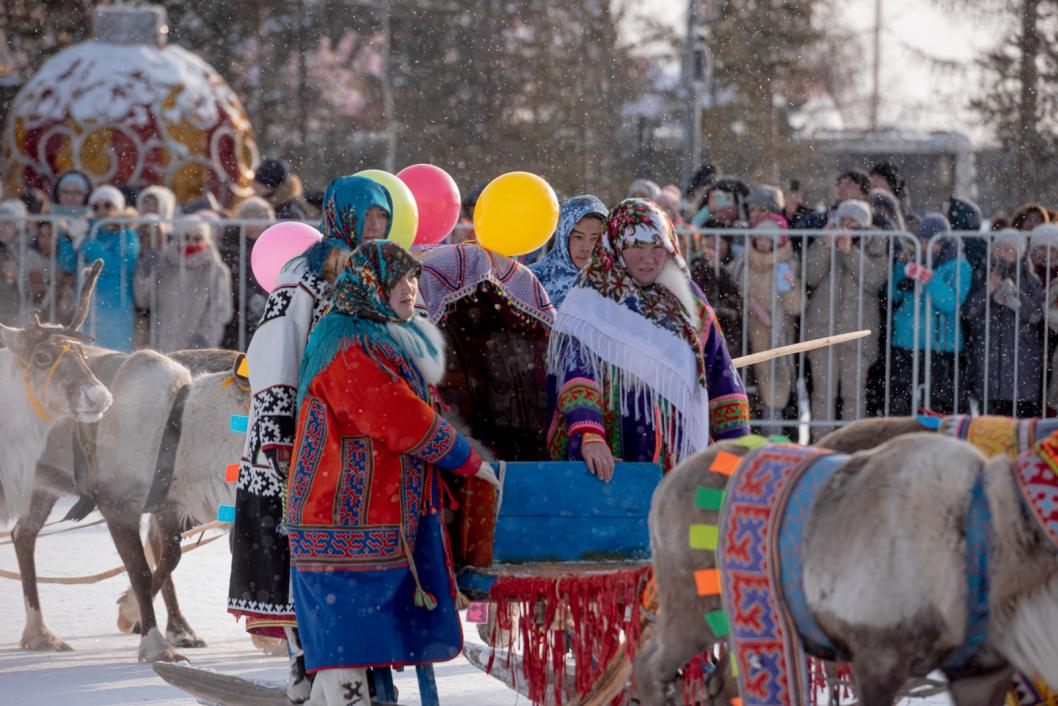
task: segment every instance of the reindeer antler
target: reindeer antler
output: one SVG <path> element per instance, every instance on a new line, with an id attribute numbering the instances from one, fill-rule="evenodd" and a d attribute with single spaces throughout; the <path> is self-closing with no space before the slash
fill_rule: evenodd
<path id="1" fill-rule="evenodd" d="M 85 271 L 84 280 L 80 295 L 78 308 L 67 327 L 69 329 L 75 331 L 79 330 L 85 323 L 89 311 L 90 305 L 99 276 L 103 267 L 103 259 L 96 259 Z"/>

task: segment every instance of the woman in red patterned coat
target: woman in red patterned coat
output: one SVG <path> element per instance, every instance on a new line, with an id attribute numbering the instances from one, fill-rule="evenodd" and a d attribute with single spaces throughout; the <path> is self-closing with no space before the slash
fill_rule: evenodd
<path id="1" fill-rule="evenodd" d="M 359 247 L 333 287 L 333 307 L 311 334 L 302 364 L 298 397 L 299 420 L 287 500 L 287 520 L 291 552 L 291 586 L 308 673 L 315 673 L 311 704 L 369 705 L 366 667 L 416 665 L 453 659 L 463 644 L 456 603 L 457 593 L 446 533 L 441 518 L 441 470 L 466 477 L 475 475 L 499 487 L 493 471 L 438 412 L 434 389 L 445 369 L 443 338 L 434 326 L 414 312 L 420 266 L 410 254 L 392 242 L 370 242 Z"/>

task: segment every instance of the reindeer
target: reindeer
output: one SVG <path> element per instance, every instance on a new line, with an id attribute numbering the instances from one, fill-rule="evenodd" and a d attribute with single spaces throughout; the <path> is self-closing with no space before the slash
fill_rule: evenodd
<path id="1" fill-rule="evenodd" d="M 0 397 L 9 405 L 4 420 L 5 435 L 18 443 L 7 444 L 0 458 L 0 478 L 6 481 L 0 485 L 0 522 L 19 516 L 30 498 L 35 465 L 43 450 L 49 434 L 63 418 L 72 417 L 80 422 L 91 423 L 102 417 L 113 401 L 111 394 L 89 368 L 83 343 L 91 339 L 77 331 L 87 315 L 87 306 L 102 267 L 102 261 L 95 261 L 86 272 L 86 283 L 74 321 L 69 327 L 41 323 L 39 316 L 34 314 L 29 325 L 21 329 L 0 325 L 0 390 Z"/>
<path id="2" fill-rule="evenodd" d="M 228 384 L 239 356 L 237 352 L 209 350 L 179 352 L 166 356 L 150 350 L 129 354 L 84 346 L 80 350 L 87 365 L 110 386 L 107 399 L 117 400 L 107 414 L 83 418 L 84 422 L 99 422 L 94 441 L 83 426 L 68 420 L 52 429 L 45 448 L 27 449 L 24 466 L 0 475 L 0 492 L 6 500 L 0 520 L 20 517 L 13 534 L 22 580 L 28 619 L 20 645 L 28 649 L 70 650 L 44 623 L 36 583 L 34 552 L 36 539 L 58 497 L 82 492 L 75 477 L 73 443 L 81 443 L 91 461 L 89 494 L 92 502 L 98 503 L 132 580 L 134 600 L 124 600 L 118 622 L 129 627 L 143 614 L 140 659 L 183 659 L 157 631 L 151 598 L 161 589 L 168 611 L 167 638 L 182 647 L 204 647 L 180 612 L 170 575 L 180 558 L 179 537 L 187 523 L 212 520 L 218 504 L 232 502 L 235 493 L 223 480 L 224 459 L 235 461 L 241 453 L 241 437 L 228 431 L 228 417 L 245 412 L 249 392 L 237 384 Z M 171 485 L 155 495 L 150 536 L 158 566 L 151 572 L 139 534 L 139 521 L 152 487 L 162 442 L 173 445 Z M 81 309 L 66 331 L 75 331 L 83 323 L 94 285 L 94 276 L 82 290 Z M 180 414 L 172 409 L 178 394 L 185 396 Z M 166 426 L 174 426 L 185 433 L 166 438 Z M 22 449 L 23 440 L 13 436 L 9 447 Z M 28 400 L 20 417 L 30 416 Z"/>
<path id="3" fill-rule="evenodd" d="M 1014 668 L 1041 676 L 1050 686 L 1058 686 L 1058 569 L 1054 549 L 1035 520 L 1023 510 L 1008 456 L 987 459 L 966 442 L 935 434 L 909 434 L 850 457 L 816 496 L 803 538 L 804 586 L 808 607 L 826 636 L 852 659 L 861 702 L 867 706 L 889 706 L 906 679 L 939 668 L 965 637 L 967 622 L 967 552 L 962 534 L 971 490 L 980 473 L 991 512 L 992 549 L 989 555 L 990 617 L 986 642 L 964 669 L 947 672 L 952 697 L 957 706 L 990 706 L 1002 702 Z M 636 657 L 634 680 L 640 704 L 661 706 L 666 688 L 681 667 L 717 642 L 704 616 L 720 607 L 718 597 L 697 596 L 693 571 L 715 567 L 714 554 L 690 549 L 687 539 L 691 523 L 716 524 L 717 512 L 695 509 L 689 501 L 698 486 L 724 488 L 726 478 L 708 471 L 718 453 L 746 454 L 744 446 L 723 442 L 681 464 L 666 476 L 655 491 L 649 520 L 660 611 L 655 631 Z M 710 676 L 709 694 L 732 694 L 730 669 L 719 669 Z"/>

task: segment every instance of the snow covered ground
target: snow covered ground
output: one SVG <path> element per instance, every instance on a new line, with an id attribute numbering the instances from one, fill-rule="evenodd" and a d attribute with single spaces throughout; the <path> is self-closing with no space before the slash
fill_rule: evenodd
<path id="1" fill-rule="evenodd" d="M 40 585 L 44 616 L 51 630 L 73 647 L 74 652 L 54 653 L 27 652 L 18 647 L 25 618 L 20 583 L 0 577 L 0 706 L 121 706 L 147 703 L 171 706 L 195 704 L 196 700 L 162 681 L 147 664 L 135 663 L 139 636 L 117 633 L 115 600 L 128 587 L 125 574 L 91 586 Z M 182 651 L 194 665 L 265 681 L 284 681 L 286 658 L 266 657 L 252 646 L 243 629 L 225 611 L 230 555 L 226 540 L 219 540 L 185 555 L 175 574 L 178 597 L 185 614 L 197 634 L 208 643 L 208 648 Z M 121 564 L 104 525 L 99 525 L 38 540 L 38 574 L 42 576 L 79 576 L 95 574 Z M 436 667 L 441 704 L 465 706 L 511 706 L 530 703 L 494 679 L 483 674 L 461 658 Z M 413 669 L 394 674 L 403 704 L 418 705 L 418 687 Z M 0 569 L 17 572 L 14 550 L 9 544 L 0 546 Z M 72 503 L 66 502 L 53 513 L 52 519 L 60 519 Z M 475 626 L 466 626 L 466 638 L 477 640 Z M 159 598 L 155 607 L 164 622 L 164 606 Z M 45 530 L 61 529 L 71 525 L 65 523 Z M 94 512 L 85 522 L 99 518 Z"/>
<path id="2" fill-rule="evenodd" d="M 195 699 L 161 681 L 147 664 L 135 663 L 139 636 L 117 633 L 115 600 L 128 586 L 124 574 L 91 586 L 40 585 L 44 614 L 51 630 L 70 644 L 74 652 L 54 653 L 27 652 L 18 647 L 24 620 L 20 584 L 0 577 L 0 614 L 4 619 L 0 629 L 0 706 L 121 706 L 146 703 L 173 706 L 195 704 Z M 225 539 L 186 554 L 175 574 L 178 596 L 190 624 L 209 646 L 203 649 L 182 651 L 194 665 L 259 680 L 281 682 L 285 677 L 286 658 L 267 657 L 253 647 L 242 628 L 225 611 L 230 555 Z M 103 524 L 39 539 L 37 555 L 39 576 L 79 576 L 96 574 L 121 563 Z M 460 658 L 436 667 L 440 699 L 447 706 L 525 706 L 529 702 Z M 402 703 L 412 706 L 419 704 L 414 670 L 394 674 Z M 0 570 L 18 571 L 12 546 L 0 545 Z M 913 706 L 942 706 L 951 702 L 945 698 L 917 701 Z M 72 502 L 64 502 L 54 511 L 52 519 L 61 519 Z M 475 626 L 467 625 L 464 631 L 467 640 L 477 641 Z M 159 598 L 155 608 L 164 621 L 164 607 Z M 44 531 L 67 528 L 68 522 Z M 94 512 L 85 522 L 99 518 Z"/>

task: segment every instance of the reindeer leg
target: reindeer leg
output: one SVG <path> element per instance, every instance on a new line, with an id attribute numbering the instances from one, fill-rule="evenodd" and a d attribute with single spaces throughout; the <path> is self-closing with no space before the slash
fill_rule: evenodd
<path id="1" fill-rule="evenodd" d="M 1004 703 L 1004 699 L 1011 686 L 1011 680 L 1013 676 L 1013 668 L 1005 664 L 997 668 L 970 675 L 946 674 L 949 680 L 949 692 L 955 706 L 991 706 Z"/>
<path id="2" fill-rule="evenodd" d="M 166 641 L 158 629 L 152 599 L 152 573 L 147 562 L 139 532 L 139 514 L 124 512 L 119 508 L 120 502 L 98 497 L 100 509 L 106 520 L 113 540 L 129 576 L 133 592 L 139 605 L 142 634 L 138 656 L 139 661 L 187 661 L 184 657 L 175 651 Z"/>
<path id="3" fill-rule="evenodd" d="M 897 649 L 879 647 L 873 650 L 865 650 L 856 654 L 853 661 L 853 668 L 859 701 L 862 706 L 892 706 L 901 687 L 911 675 L 907 657 Z"/>
<path id="4" fill-rule="evenodd" d="M 181 558 L 180 541 L 182 526 L 171 509 L 166 508 L 153 515 L 148 535 L 157 563 L 152 581 L 152 593 L 160 589 L 167 611 L 166 638 L 177 648 L 199 648 L 206 647 L 206 642 L 197 636 L 180 610 L 171 574 Z"/>
<path id="5" fill-rule="evenodd" d="M 71 647 L 52 633 L 45 623 L 42 613 L 37 584 L 35 561 L 35 544 L 39 533 L 47 520 L 57 499 L 55 495 L 38 488 L 34 490 L 29 511 L 25 516 L 19 519 L 13 530 L 13 542 L 21 577 L 27 620 L 19 646 L 24 649 L 44 651 L 72 651 Z"/>

